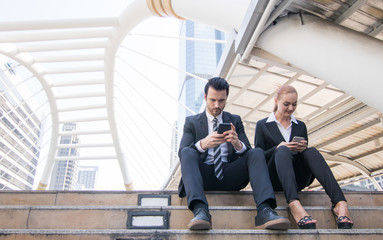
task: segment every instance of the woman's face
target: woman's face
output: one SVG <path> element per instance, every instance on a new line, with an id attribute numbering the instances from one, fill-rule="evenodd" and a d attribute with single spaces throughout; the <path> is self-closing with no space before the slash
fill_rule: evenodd
<path id="1" fill-rule="evenodd" d="M 297 105 L 297 94 L 295 93 L 286 93 L 288 94 L 284 94 L 280 95 L 280 99 L 275 99 L 277 107 L 277 114 L 282 116 L 283 117 L 290 117 L 296 109 Z"/>

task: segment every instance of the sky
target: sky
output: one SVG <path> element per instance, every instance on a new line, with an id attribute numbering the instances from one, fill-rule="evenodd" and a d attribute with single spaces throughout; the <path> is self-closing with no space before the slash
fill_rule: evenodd
<path id="1" fill-rule="evenodd" d="M 178 68 L 178 50 L 179 44 L 178 40 L 180 24 L 179 20 L 168 18 L 153 17 L 144 21 L 133 29 L 124 41 L 116 54 L 125 61 L 116 60 L 116 99 L 121 95 L 131 98 L 118 101 L 116 110 L 117 122 L 121 128 L 120 137 L 122 141 L 122 146 L 129 162 L 129 170 L 135 189 L 158 189 L 169 172 L 170 156 L 170 147 L 172 135 L 172 125 L 177 119 L 178 106 L 174 99 L 177 99 L 178 79 L 178 72 L 167 65 Z M 75 1 L 71 0 L 58 2 L 45 0 L 16 0 L 9 4 L 3 5 L 0 9 L 0 22 L 28 20 L 71 18 L 83 18 L 117 16 L 130 1 L 122 0 L 98 0 L 96 5 L 92 0 Z M 99 165 L 99 173 L 96 190 L 125 190 L 117 161 L 81 161 L 79 165 Z M 45 162 L 41 161 L 38 167 L 35 184 L 37 185 Z M 79 155 L 86 155 L 86 151 L 97 151 L 97 149 L 84 149 Z M 87 136 L 80 136 L 85 143 Z M 147 122 L 150 118 L 150 128 Z M 35 6 L 46 6 L 41 8 Z M 149 35 L 164 36 L 157 37 Z M 142 148 L 149 145 L 149 148 Z"/>
<path id="2" fill-rule="evenodd" d="M 174 19 L 153 17 L 143 22 L 133 30 L 123 43 L 117 55 L 124 58 L 124 62 L 119 61 L 117 67 L 124 78 L 116 77 L 116 81 L 128 82 L 129 84 L 120 83 L 126 87 L 122 92 L 116 92 L 118 98 L 118 94 L 127 95 L 133 99 L 134 103 L 121 103 L 129 113 L 121 113 L 121 116 L 130 115 L 126 118 L 118 118 L 126 123 L 120 125 L 126 129 L 127 136 L 123 135 L 123 145 L 128 155 L 130 165 L 130 171 L 135 189 L 158 189 L 167 175 L 170 167 L 170 149 L 172 134 L 172 126 L 177 119 L 178 106 L 176 100 L 178 96 L 178 72 L 166 65 L 178 67 L 178 43 L 179 21 Z M 111 179 L 120 176 L 112 175 L 105 171 L 106 177 L 101 177 L 105 168 L 100 170 L 100 179 Z M 98 189 L 105 189 L 116 184 L 103 182 L 98 182 Z M 176 38 L 167 38 L 144 36 L 140 34 L 146 35 L 167 36 Z M 117 179 L 113 182 L 123 182 Z M 154 61 L 156 60 L 163 62 L 164 64 Z M 144 171 L 143 168 L 149 169 Z"/>
<path id="3" fill-rule="evenodd" d="M 117 124 L 121 129 L 120 134 L 121 144 L 129 163 L 129 170 L 135 190 L 146 190 L 159 189 L 169 172 L 170 164 L 170 148 L 172 137 L 172 124 L 177 120 L 178 106 L 176 100 L 178 96 L 178 72 L 168 66 L 178 67 L 178 36 L 180 22 L 174 19 L 153 17 L 146 20 L 133 29 L 122 44 L 117 54 L 118 58 L 125 59 L 116 61 L 116 68 L 118 72 L 115 76 L 116 85 L 121 86 L 121 91 L 115 91 L 116 99 L 124 99 L 127 95 L 129 99 L 117 101 L 116 107 L 122 110 L 117 110 Z M 99 166 L 98 178 L 96 190 L 125 190 L 119 168 L 118 161 L 106 161 L 81 161 L 79 165 L 94 165 Z M 87 149 L 82 149 L 80 154 L 86 154 Z M 83 142 L 87 136 L 81 136 Z M 154 60 L 164 62 L 162 64 Z"/>

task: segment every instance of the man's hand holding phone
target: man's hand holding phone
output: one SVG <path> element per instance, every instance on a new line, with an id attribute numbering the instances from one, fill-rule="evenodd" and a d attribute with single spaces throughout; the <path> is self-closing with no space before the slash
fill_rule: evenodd
<path id="1" fill-rule="evenodd" d="M 201 140 L 200 144 L 202 149 L 206 150 L 206 149 L 215 147 L 225 142 L 229 142 L 233 145 L 236 150 L 240 150 L 242 147 L 242 143 L 239 141 L 237 133 L 236 133 L 234 125 L 231 123 L 220 123 L 218 126 L 217 131 L 210 134 L 208 136 Z"/>
<path id="2" fill-rule="evenodd" d="M 221 131 L 224 136 L 225 142 L 230 142 L 236 150 L 238 150 L 242 149 L 242 143 L 239 141 L 238 136 L 238 135 L 233 124 L 231 123 L 223 123 L 219 124 L 217 133 L 219 133 L 220 135 Z"/>
<path id="3" fill-rule="evenodd" d="M 201 148 L 205 150 L 209 148 L 213 148 L 225 142 L 226 142 L 225 135 L 223 135 L 223 133 L 231 129 L 231 127 L 230 123 L 220 123 L 217 128 L 217 131 L 211 133 L 203 139 L 200 142 L 200 144 Z"/>
<path id="4" fill-rule="evenodd" d="M 217 133 L 219 134 L 223 134 L 223 133 L 232 129 L 231 124 L 232 123 L 220 123 L 218 126 L 218 128 Z"/>

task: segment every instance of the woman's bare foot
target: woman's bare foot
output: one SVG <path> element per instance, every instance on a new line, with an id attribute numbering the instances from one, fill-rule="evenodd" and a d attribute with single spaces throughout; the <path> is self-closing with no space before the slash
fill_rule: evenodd
<path id="1" fill-rule="evenodd" d="M 339 217 L 341 216 L 345 216 L 348 218 L 343 219 L 342 223 L 343 222 L 346 222 L 353 223 L 352 220 L 348 220 L 350 219 L 348 208 L 348 205 L 346 201 L 339 201 L 335 206 L 333 209 L 334 214 Z"/>
<path id="2" fill-rule="evenodd" d="M 290 211 L 296 223 L 298 224 L 300 220 L 302 220 L 305 216 L 309 216 L 309 215 L 306 211 L 301 204 L 299 200 L 294 200 L 289 203 L 289 205 Z M 313 219 L 304 222 L 306 223 L 304 224 L 317 223 L 317 220 Z"/>

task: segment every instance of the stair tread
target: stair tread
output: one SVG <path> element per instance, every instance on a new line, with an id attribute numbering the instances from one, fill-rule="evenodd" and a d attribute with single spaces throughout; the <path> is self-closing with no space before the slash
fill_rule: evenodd
<path id="1" fill-rule="evenodd" d="M 28 191 L 5 191 L 0 193 L 0 228 L 7 229 L 16 229 L 22 231 L 30 231 L 27 229 L 44 229 L 51 231 L 70 228 L 75 232 L 84 228 L 83 232 L 96 231 L 104 232 L 108 229 L 119 232 L 133 227 L 152 228 L 168 228 L 179 231 L 184 230 L 193 215 L 186 205 L 186 198 L 180 199 L 175 191 L 106 192 L 75 192 L 67 191 L 63 192 L 57 191 L 38 192 Z M 250 191 L 243 191 L 239 192 L 207 192 L 207 197 L 210 204 L 210 211 L 213 218 L 212 222 L 214 231 L 234 231 L 253 228 L 257 210 Z M 379 220 L 383 213 L 383 192 L 346 192 L 346 198 L 350 199 L 349 204 L 350 217 L 355 221 L 354 230 L 383 229 L 383 222 Z M 317 226 L 318 230 L 329 229 L 334 230 L 336 224 L 330 209 L 331 203 L 324 192 L 301 192 L 302 202 L 309 214 L 318 220 Z M 137 206 L 141 200 L 147 197 L 162 198 L 162 204 L 172 203 L 170 206 Z M 288 217 L 292 223 L 290 228 L 297 228 L 286 204 L 279 204 L 276 209 L 279 215 Z M 137 222 L 146 219 L 152 219 L 153 225 L 134 225 L 132 215 Z M 276 193 L 280 203 L 286 202 L 283 193 Z M 150 200 L 145 204 L 153 204 Z M 64 221 L 56 221 L 60 218 Z M 156 221 L 160 222 L 158 226 Z M 140 232 L 145 229 L 139 229 Z"/>
<path id="2" fill-rule="evenodd" d="M 213 229 L 205 231 L 191 231 L 187 229 L 116 229 L 74 229 L 0 229 L 0 233 L 9 234 L 17 233 L 22 234 L 28 233 L 57 234 L 90 234 L 88 233 L 97 234 L 122 234 L 127 233 L 131 234 L 135 233 L 139 233 L 141 234 L 154 232 L 159 233 L 166 233 L 189 234 L 199 233 L 220 234 L 245 234 L 249 233 L 254 234 L 298 234 L 312 234 L 312 233 L 329 234 L 338 233 L 347 235 L 348 234 L 362 233 L 366 234 L 373 233 L 383 234 L 383 229 L 303 229 L 274 230 L 252 229 Z"/>
<path id="3" fill-rule="evenodd" d="M 166 195 L 170 197 L 171 206 L 186 206 L 186 198 L 179 198 L 176 191 L 121 191 L 83 191 L 28 191 L 2 191 L 0 194 L 0 205 L 113 205 L 117 206 L 126 205 L 138 205 L 139 200 L 139 196 L 152 195 L 155 197 L 160 197 Z M 210 205 L 227 206 L 232 206 L 236 205 L 245 206 L 253 206 L 254 202 L 251 191 L 227 192 L 205 192 Z M 348 200 L 350 206 L 383 206 L 383 192 L 345 192 L 346 199 Z M 302 205 L 307 206 L 330 206 L 331 202 L 327 195 L 323 191 L 317 192 L 302 191 L 300 194 Z M 276 192 L 278 206 L 287 206 L 284 195 L 280 192 Z"/>
<path id="4" fill-rule="evenodd" d="M 99 205 L 94 206 L 88 205 L 81 205 L 77 206 L 73 205 L 56 205 L 52 206 L 48 205 L 35 205 L 31 206 L 21 205 L 0 205 L 0 210 L 6 210 L 10 209 L 17 210 L 135 210 L 139 211 L 154 210 L 188 210 L 187 206 L 121 206 Z M 256 206 L 209 206 L 209 210 L 257 210 Z M 348 209 L 351 210 L 383 210 L 383 206 L 349 206 Z M 332 208 L 329 206 L 303 206 L 307 210 L 329 210 Z M 274 209 L 279 210 L 288 210 L 288 207 L 284 206 L 279 206 Z"/>

